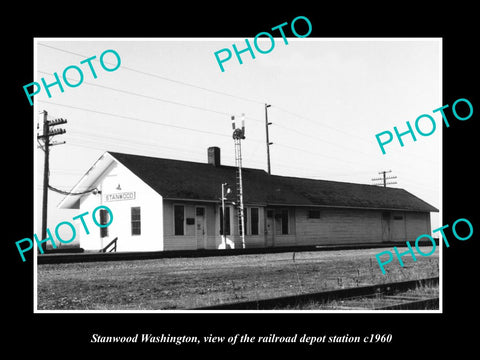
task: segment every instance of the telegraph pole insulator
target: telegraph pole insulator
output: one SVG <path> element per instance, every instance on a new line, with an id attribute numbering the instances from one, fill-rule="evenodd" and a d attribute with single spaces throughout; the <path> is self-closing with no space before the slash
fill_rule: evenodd
<path id="1" fill-rule="evenodd" d="M 384 176 L 380 178 L 373 178 L 370 180 L 375 181 L 381 181 L 381 183 L 377 183 L 372 185 L 377 185 L 381 186 L 386 187 L 386 185 L 397 184 L 396 182 L 387 182 L 387 180 L 394 179 L 398 178 L 395 176 L 391 176 L 387 177 L 386 174 L 392 172 L 391 170 L 387 171 L 381 171 L 378 173 Z"/>

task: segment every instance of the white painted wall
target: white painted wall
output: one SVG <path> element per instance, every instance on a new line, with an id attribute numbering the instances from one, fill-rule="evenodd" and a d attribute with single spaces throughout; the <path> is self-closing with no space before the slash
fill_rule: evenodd
<path id="1" fill-rule="evenodd" d="M 99 250 L 105 246 L 112 240 L 118 236 L 117 251 L 163 251 L 163 216 L 162 197 L 121 164 L 115 163 L 102 176 L 98 187 L 101 191 L 101 195 L 88 195 L 82 199 L 79 213 L 87 212 L 91 213 L 98 205 L 105 205 L 113 212 L 113 222 L 108 228 L 108 237 L 100 238 L 100 228 L 95 226 L 90 216 L 91 229 L 90 234 L 80 233 L 80 246 L 86 250 Z M 131 207 L 141 207 L 141 235 L 132 235 L 131 226 Z M 126 192 L 135 192 L 135 200 L 106 201 L 107 194 L 116 194 Z M 96 216 L 99 222 L 99 212 Z M 116 189 L 120 185 L 121 190 Z"/>

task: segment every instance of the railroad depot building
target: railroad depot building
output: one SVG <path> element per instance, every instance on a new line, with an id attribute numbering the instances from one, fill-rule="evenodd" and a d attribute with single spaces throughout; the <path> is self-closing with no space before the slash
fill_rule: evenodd
<path id="1" fill-rule="evenodd" d="M 76 224 L 81 247 L 85 250 L 101 250 L 116 237 L 116 251 L 157 251 L 236 248 L 243 247 L 236 206 L 232 202 L 235 198 L 236 167 L 220 165 L 220 148 L 214 147 L 208 149 L 208 161 L 204 163 L 191 162 L 111 152 L 105 152 L 73 188 L 72 192 L 95 188 L 99 190 L 83 195 L 67 195 L 58 206 L 64 209 L 79 209 L 79 214 L 93 211 L 98 205 L 105 205 L 112 211 L 113 220 L 107 228 L 91 230 L 87 236 L 81 224 Z M 245 223 L 245 248 L 393 242 L 403 242 L 416 239 L 420 234 L 430 234 L 430 212 L 439 212 L 436 208 L 402 189 L 359 184 L 270 175 L 262 169 L 242 168 Z M 227 196 L 224 227 L 221 201 L 222 183 L 229 183 L 233 192 Z"/>

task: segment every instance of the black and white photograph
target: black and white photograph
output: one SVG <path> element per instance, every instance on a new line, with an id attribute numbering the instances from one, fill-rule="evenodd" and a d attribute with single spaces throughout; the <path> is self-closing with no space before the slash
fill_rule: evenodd
<path id="1" fill-rule="evenodd" d="M 17 321 L 11 330 L 58 335 L 81 353 L 133 350 L 144 347 L 157 352 L 187 351 L 226 354 L 260 348 L 271 352 L 291 348 L 313 355 L 360 349 L 368 354 L 405 348 L 415 336 L 421 344 L 471 344 L 474 333 L 462 327 L 474 307 L 469 305 L 474 281 L 477 230 L 475 171 L 478 95 L 474 90 L 473 48 L 470 15 L 463 13 L 459 28 L 437 20 L 425 27 L 423 14 L 403 10 L 387 16 L 384 10 L 346 17 L 305 7 L 304 11 L 290 10 L 245 14 L 225 10 L 195 17 L 192 11 L 170 13 L 170 19 L 150 21 L 133 15 L 139 8 L 84 28 L 33 27 L 7 42 L 22 55 L 10 61 L 10 119 L 21 116 L 20 126 L 12 131 L 19 152 L 10 146 L 6 158 L 14 176 L 7 193 L 14 208 L 7 213 L 7 256 L 13 270 L 8 287 Z M 35 345 L 49 338 L 43 335 L 34 340 Z M 421 353 L 429 353 L 428 347 L 420 346 Z"/>
<path id="2" fill-rule="evenodd" d="M 252 44 L 241 39 L 210 40 L 206 39 L 36 39 L 37 71 L 42 89 L 34 98 L 39 131 L 36 155 L 37 233 L 44 254 L 37 254 L 37 310 L 150 310 L 237 309 L 292 310 L 320 310 L 439 309 L 439 261 L 438 236 L 415 243 L 416 238 L 438 228 L 441 205 L 441 126 L 436 134 L 435 124 L 442 121 L 440 112 L 432 113 L 441 103 L 441 39 L 346 39 L 264 38 Z M 222 74 L 213 53 L 219 49 L 232 49 L 244 63 L 231 59 Z M 402 287 L 379 299 L 378 293 L 385 284 Z M 386 130 L 393 134 L 391 143 L 376 134 Z M 433 124 L 428 118 L 416 120 L 423 113 L 431 113 Z M 407 240 L 411 240 L 414 251 L 408 253 Z M 352 287 L 365 296 L 352 296 Z M 273 48 L 268 55 L 255 50 Z M 322 300 L 326 290 L 333 301 Z M 44 220 L 51 234 L 43 233 Z M 414 129 L 408 134 L 408 119 Z M 49 169 L 45 173 L 47 150 Z"/>

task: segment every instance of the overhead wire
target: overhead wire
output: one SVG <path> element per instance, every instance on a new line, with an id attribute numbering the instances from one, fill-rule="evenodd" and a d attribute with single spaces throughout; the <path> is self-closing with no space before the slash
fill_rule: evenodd
<path id="1" fill-rule="evenodd" d="M 224 116 L 229 116 L 229 113 L 166 99 L 137 93 L 130 91 L 87 82 L 84 82 L 84 84 L 139 97 L 186 107 L 194 109 L 218 114 Z M 136 69 L 130 67 L 122 66 L 123 69 L 164 80 L 202 90 L 258 104 L 264 104 L 264 102 L 204 87 L 178 80 Z M 156 125 L 164 126 L 214 135 L 223 136 L 227 135 L 206 130 L 195 129 L 169 124 L 165 124 L 117 114 L 113 114 L 100 111 L 60 104 L 55 104 L 57 105 L 96 113 L 106 115 L 133 120 Z M 354 137 L 366 142 L 369 142 L 361 137 L 322 123 L 314 121 L 309 118 L 273 104 L 273 107 L 292 116 L 314 123 L 320 126 L 326 127 L 349 136 Z M 281 124 L 275 123 L 276 126 L 319 141 L 328 143 L 331 145 L 343 148 L 350 151 L 355 151 L 355 154 L 360 153 L 371 157 L 371 155 L 357 149 L 351 149 L 333 142 L 327 141 Z M 332 157 L 288 145 L 278 143 L 275 145 L 315 155 L 345 162 L 354 163 L 354 162 L 342 159 Z M 63 49 L 42 43 L 38 43 L 38 45 L 82 57 L 87 58 L 85 55 L 75 52 Z M 264 121 L 251 117 L 246 118 L 259 122 Z M 262 140 L 249 138 L 250 140 L 262 142 Z M 39 72 L 51 75 L 53 74 L 43 71 Z M 44 101 L 46 104 L 51 102 Z"/>
<path id="2" fill-rule="evenodd" d="M 202 90 L 230 97 L 249 102 L 260 104 L 264 104 L 264 102 L 248 98 L 242 96 L 236 95 L 221 91 L 212 89 L 182 81 L 173 79 L 165 76 L 160 75 L 147 72 L 122 65 L 122 69 L 125 69 L 129 71 L 139 73 L 144 75 L 154 77 L 163 80 Z M 85 55 L 56 47 L 42 43 L 38 43 L 38 45 L 50 48 L 59 51 L 75 55 L 82 57 L 87 58 Z"/>
<path id="3" fill-rule="evenodd" d="M 276 108 L 277 109 L 293 116 L 307 121 L 315 124 L 316 125 L 328 128 L 335 131 L 342 133 L 351 137 L 354 137 L 368 143 L 368 141 L 364 138 L 337 128 L 325 124 L 321 122 L 318 122 L 304 116 L 290 111 L 278 106 L 279 105 L 273 104 L 272 103 L 272 108 Z"/>
<path id="4" fill-rule="evenodd" d="M 151 124 L 153 125 L 169 127 L 179 129 L 191 131 L 208 134 L 226 137 L 230 137 L 223 133 L 218 133 L 206 130 L 196 129 L 177 125 L 167 124 L 159 122 L 148 120 L 143 119 L 136 117 L 127 116 L 119 114 L 115 114 L 107 112 L 69 105 L 52 102 L 44 100 L 36 100 L 44 103 L 79 110 L 95 113 L 102 115 L 110 116 L 130 120 Z"/>
<path id="5" fill-rule="evenodd" d="M 370 144 L 370 142 L 364 138 L 344 131 L 327 125 L 320 122 L 317 122 L 307 117 L 297 114 L 285 109 L 275 105 L 271 106 L 279 110 L 298 118 L 302 119 L 320 126 L 326 127 L 330 129 L 358 139 Z M 313 138 L 315 137 L 309 134 L 303 133 L 295 129 L 293 129 L 283 125 L 277 125 L 277 126 L 286 128 L 290 131 L 296 132 L 300 135 L 309 137 Z M 436 165 L 439 164 L 435 161 L 432 161 L 431 159 L 420 156 L 415 155 L 415 157 L 431 163 Z M 368 156 L 372 156 L 374 154 L 369 154 L 365 152 L 355 149 L 355 153 L 360 153 Z M 336 144 L 330 142 L 330 144 L 347 149 L 346 147 Z M 329 143 L 328 141 L 322 140 L 321 141 Z M 411 163 L 408 164 L 411 165 Z"/>
<path id="6" fill-rule="evenodd" d="M 71 146 L 98 150 L 105 151 L 105 148 L 102 148 L 91 145 L 86 145 L 85 142 L 80 143 L 76 143 L 76 140 L 72 141 L 69 141 L 69 145 Z M 293 171 L 298 172 L 298 170 L 305 170 L 305 168 L 297 167 L 290 164 L 279 162 L 276 166 L 280 168 L 288 169 Z M 350 172 L 346 174 L 335 175 L 337 176 L 351 176 L 370 173 L 371 172 L 365 171 L 355 172 Z M 421 187 L 432 191 L 431 187 L 425 187 L 423 184 L 421 185 L 408 179 L 404 179 L 408 183 L 412 183 L 412 186 L 417 187 Z M 305 175 L 310 178 L 318 178 L 320 179 L 325 178 L 325 174 L 319 175 L 315 174 Z M 263 165 L 263 162 L 256 160 L 250 160 L 249 163 L 259 164 Z M 370 179 L 366 179 L 363 183 L 368 183 Z M 334 174 L 329 175 L 334 177 Z M 134 148 L 133 144 L 131 147 Z M 131 145 L 125 145 L 130 146 Z"/>
<path id="7" fill-rule="evenodd" d="M 210 112 L 218 114 L 223 115 L 229 116 L 230 114 L 225 112 L 221 112 L 216 110 L 200 107 L 201 106 L 192 105 L 162 98 L 145 95 L 126 90 L 111 87 L 94 83 L 86 82 L 82 82 L 82 84 L 106 89 L 130 95 L 132 95 L 144 98 L 163 102 L 180 106 L 191 108 L 198 110 Z M 38 70 L 38 72 L 50 75 L 54 74 L 46 72 Z"/>
<path id="8" fill-rule="evenodd" d="M 48 185 L 48 188 L 51 190 L 64 195 L 74 195 L 74 196 L 78 195 L 82 195 L 94 192 L 99 190 L 97 188 L 91 189 L 81 192 L 73 192 L 61 190 L 54 187 L 50 185 Z"/>
<path id="9" fill-rule="evenodd" d="M 48 185 L 48 189 L 49 189 L 55 192 L 65 195 L 82 195 L 90 193 L 96 191 L 98 191 L 97 187 L 80 192 L 76 192 L 66 191 L 59 189 L 49 184 Z M 48 168 L 48 176 L 50 179 L 50 168 Z"/>
<path id="10" fill-rule="evenodd" d="M 104 151 L 113 151 L 113 149 L 117 147 L 134 149 L 135 151 L 139 151 L 140 149 L 144 149 L 152 153 L 152 148 L 154 153 L 159 154 L 159 148 L 164 148 L 168 151 L 175 151 L 175 153 L 187 153 L 191 157 L 196 155 L 197 159 L 199 154 L 191 151 L 182 149 L 167 147 L 151 144 L 127 142 L 123 140 L 113 140 L 113 142 L 109 142 L 101 141 L 101 144 L 104 145 L 104 148 L 96 148 Z M 73 136 L 71 140 L 77 141 L 81 141 L 83 145 L 86 141 L 95 144 L 100 143 L 100 140 L 84 139 L 83 137 L 79 137 Z"/>
<path id="11" fill-rule="evenodd" d="M 136 93 L 131 91 L 119 89 L 97 84 L 86 82 L 82 82 L 85 84 L 123 93 L 172 104 L 210 112 L 228 116 L 231 114 L 201 107 L 156 97 Z M 218 94 L 224 95 L 259 104 L 266 104 L 263 102 L 239 96 L 195 85 L 185 82 L 176 80 L 136 69 L 130 67 L 122 66 L 122 68 L 135 72 L 184 85 Z M 303 133 L 295 129 L 279 124 L 274 124 L 277 126 L 317 140 L 326 142 L 332 145 L 350 150 L 352 150 L 334 143 L 323 140 L 308 134 Z M 86 58 L 88 57 L 79 53 L 70 51 L 49 45 L 39 43 L 39 45 L 63 52 Z M 274 104 L 273 106 L 278 109 L 291 115 L 310 121 L 312 120 L 278 106 Z M 355 136 L 346 132 L 321 123 L 314 122 L 318 125 L 324 126 L 351 136 Z M 250 117 L 247 117 L 248 119 L 263 123 L 263 120 Z M 38 71 L 52 76 L 53 74 L 43 71 Z M 360 152 L 369 156 L 370 155 L 360 151 Z M 356 136 L 364 141 L 366 140 L 357 136 Z"/>

